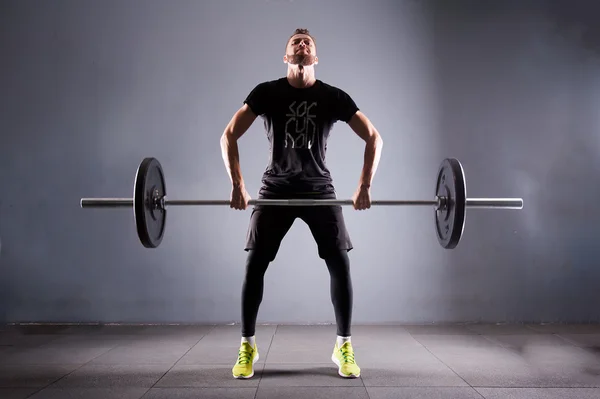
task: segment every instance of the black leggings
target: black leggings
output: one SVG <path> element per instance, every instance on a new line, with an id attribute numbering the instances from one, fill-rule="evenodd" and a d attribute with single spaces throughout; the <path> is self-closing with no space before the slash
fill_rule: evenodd
<path id="1" fill-rule="evenodd" d="M 324 258 L 330 274 L 330 290 L 331 298 L 334 308 L 337 326 L 337 335 L 342 336 L 350 336 L 353 299 L 353 294 L 347 250 L 343 249 L 331 252 Z M 272 258 L 270 254 L 256 250 L 249 250 L 246 265 L 246 273 L 242 289 L 242 337 L 255 336 L 255 328 L 258 311 L 263 297 L 264 275 Z"/>

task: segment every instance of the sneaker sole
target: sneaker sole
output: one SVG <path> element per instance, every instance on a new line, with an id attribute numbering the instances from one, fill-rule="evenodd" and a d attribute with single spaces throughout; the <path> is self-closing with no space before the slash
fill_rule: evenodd
<path id="1" fill-rule="evenodd" d="M 233 377 L 237 379 L 248 379 L 254 376 L 254 368 L 253 366 L 252 371 L 249 375 L 246 376 L 242 375 L 237 376 L 232 373 Z M 259 357 L 259 353 L 257 352 L 256 356 L 253 361 L 253 365 L 258 361 Z"/>
<path id="2" fill-rule="evenodd" d="M 331 359 L 338 367 L 338 373 L 341 377 L 346 378 L 356 378 L 360 377 L 360 373 L 356 374 L 352 374 L 348 375 L 342 373 L 341 370 L 341 366 L 339 361 L 336 357 L 335 354 L 332 354 Z"/>

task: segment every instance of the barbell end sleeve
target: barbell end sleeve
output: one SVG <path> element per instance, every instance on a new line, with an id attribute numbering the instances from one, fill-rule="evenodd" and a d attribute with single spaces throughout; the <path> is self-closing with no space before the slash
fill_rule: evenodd
<path id="1" fill-rule="evenodd" d="M 523 198 L 468 198 L 466 206 L 469 208 L 487 208 L 510 209 L 516 209 L 518 210 L 523 209 L 524 203 Z"/>
<path id="2" fill-rule="evenodd" d="M 81 198 L 80 203 L 80 208 L 119 208 L 124 207 L 128 208 L 133 207 L 133 198 Z"/>

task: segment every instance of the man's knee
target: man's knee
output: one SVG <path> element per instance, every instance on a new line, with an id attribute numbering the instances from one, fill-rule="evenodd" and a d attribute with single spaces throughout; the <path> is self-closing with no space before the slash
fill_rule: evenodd
<path id="1" fill-rule="evenodd" d="M 350 262 L 348 254 L 349 250 L 347 249 L 333 248 L 331 249 L 322 251 L 320 256 L 325 262 L 331 274 L 339 276 L 344 275 L 349 275 L 350 269 Z"/>
<path id="2" fill-rule="evenodd" d="M 273 261 L 278 253 L 279 247 L 272 246 L 247 245 L 244 250 L 248 253 L 247 258 L 247 264 L 257 262 L 266 262 L 268 263 Z"/>
<path id="3" fill-rule="evenodd" d="M 247 253 L 246 264 L 246 279 L 261 278 L 263 277 L 267 269 L 269 264 L 272 260 L 271 257 L 270 252 L 259 249 L 246 249 Z"/>

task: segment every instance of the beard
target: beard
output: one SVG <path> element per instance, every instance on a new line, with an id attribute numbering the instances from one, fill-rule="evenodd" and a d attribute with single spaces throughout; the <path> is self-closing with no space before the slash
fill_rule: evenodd
<path id="1" fill-rule="evenodd" d="M 315 61 L 315 56 L 307 54 L 295 54 L 291 55 L 288 55 L 288 62 L 293 65 L 298 65 L 303 67 L 313 65 Z"/>

